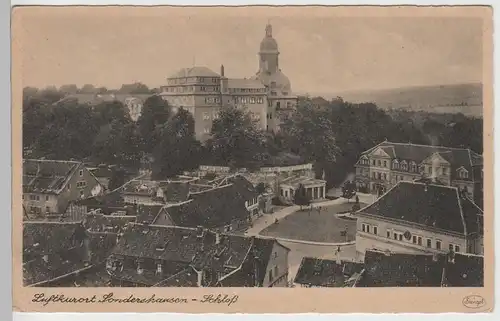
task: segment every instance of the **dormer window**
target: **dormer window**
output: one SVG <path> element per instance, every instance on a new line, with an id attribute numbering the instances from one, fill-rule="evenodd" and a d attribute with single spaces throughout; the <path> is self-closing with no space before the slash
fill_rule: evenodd
<path id="1" fill-rule="evenodd" d="M 464 178 L 464 179 L 468 178 L 468 171 L 464 168 L 462 167 L 457 170 L 458 172 L 458 177 L 460 178 Z"/>
<path id="2" fill-rule="evenodd" d="M 410 171 L 413 172 L 417 172 L 417 164 L 413 161 L 411 161 L 410 164 Z"/>
<path id="3" fill-rule="evenodd" d="M 162 264 L 161 263 L 157 263 L 157 267 L 156 272 L 158 273 L 162 273 Z"/>
<path id="4" fill-rule="evenodd" d="M 397 159 L 394 159 L 392 163 L 393 169 L 399 169 L 399 163 Z"/>
<path id="5" fill-rule="evenodd" d="M 401 165 L 401 169 L 404 171 L 407 171 L 408 170 L 408 166 L 407 162 L 403 160 L 400 164 Z"/>
<path id="6" fill-rule="evenodd" d="M 83 170 L 80 170 L 79 173 L 80 176 L 83 176 Z"/>

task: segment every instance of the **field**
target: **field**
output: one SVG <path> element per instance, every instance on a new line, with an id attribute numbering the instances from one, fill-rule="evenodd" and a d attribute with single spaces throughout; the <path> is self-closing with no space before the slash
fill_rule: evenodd
<path id="1" fill-rule="evenodd" d="M 316 208 L 311 211 L 307 209 L 293 213 L 278 222 L 271 225 L 262 231 L 261 235 L 290 239 L 318 242 L 333 243 L 349 242 L 355 240 L 356 228 L 356 221 L 336 217 L 336 214 L 350 210 L 354 203 L 350 203 L 324 207 L 320 213 Z M 342 235 L 341 232 L 347 230 L 347 236 Z M 360 203 L 361 207 L 367 205 Z"/>

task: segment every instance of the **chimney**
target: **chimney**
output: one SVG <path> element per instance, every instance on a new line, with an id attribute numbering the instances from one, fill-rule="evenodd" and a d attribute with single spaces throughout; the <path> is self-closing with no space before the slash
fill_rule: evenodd
<path id="1" fill-rule="evenodd" d="M 224 65 L 221 65 L 220 70 L 221 77 L 225 77 L 224 72 Z"/>
<path id="2" fill-rule="evenodd" d="M 215 244 L 218 245 L 221 243 L 221 236 L 219 231 L 218 230 L 215 234 L 216 240 L 215 239 Z"/>
<path id="3" fill-rule="evenodd" d="M 203 270 L 199 271 L 196 270 L 197 276 L 197 283 L 198 287 L 203 287 Z"/>

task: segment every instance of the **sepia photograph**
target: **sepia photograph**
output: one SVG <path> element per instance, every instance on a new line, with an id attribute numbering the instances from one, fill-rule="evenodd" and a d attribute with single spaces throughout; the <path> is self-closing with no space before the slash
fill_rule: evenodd
<path id="1" fill-rule="evenodd" d="M 14 245 L 14 270 L 21 277 L 20 291 L 32 291 L 25 301 L 65 303 L 72 299 L 50 296 L 47 291 L 98 291 L 131 300 L 136 293 L 154 293 L 174 288 L 284 288 L 292 294 L 305 288 L 332 290 L 340 288 L 466 288 L 454 304 L 476 311 L 494 303 L 483 288 L 493 286 L 492 269 L 486 279 L 487 264 L 492 265 L 492 194 L 492 154 L 492 126 L 482 121 L 492 114 L 491 85 L 491 12 L 486 8 L 423 8 L 326 8 L 259 7 L 164 7 L 16 7 L 13 12 L 13 52 L 18 94 L 12 108 L 19 118 L 19 137 L 12 147 L 19 150 L 14 180 L 13 233 L 19 236 Z M 238 300 L 237 289 L 204 299 L 231 304 Z"/>

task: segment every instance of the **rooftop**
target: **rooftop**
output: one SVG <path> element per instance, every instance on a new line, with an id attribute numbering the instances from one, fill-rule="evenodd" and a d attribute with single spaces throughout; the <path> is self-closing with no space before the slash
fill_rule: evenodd
<path id="1" fill-rule="evenodd" d="M 23 159 L 23 193 L 47 193 L 58 194 L 62 192 L 62 191 L 76 171 L 83 166 L 81 162 L 73 161 L 48 160 L 36 159 Z"/>
<path id="2" fill-rule="evenodd" d="M 220 75 L 206 67 L 202 66 L 195 66 L 197 67 L 183 68 L 181 69 L 172 75 L 167 78 L 172 79 L 179 78 L 198 77 L 207 77 L 220 78 Z"/>
<path id="3" fill-rule="evenodd" d="M 347 280 L 356 273 L 360 273 L 363 269 L 363 263 L 358 263 L 346 261 L 341 261 L 341 264 L 337 264 L 336 260 L 321 259 L 317 258 L 305 257 L 302 260 L 295 278 L 294 283 L 312 286 L 331 287 L 343 287 L 346 280 Z"/>
<path id="4" fill-rule="evenodd" d="M 468 234 L 477 232 L 482 233 L 482 219 L 483 211 L 478 207 L 468 198 L 459 194 L 457 188 L 448 186 L 428 184 L 415 182 L 400 182 L 392 188 L 385 194 L 372 204 L 359 210 L 357 214 L 365 214 L 374 215 L 390 219 L 414 223 L 428 227 L 464 234 Z"/>

